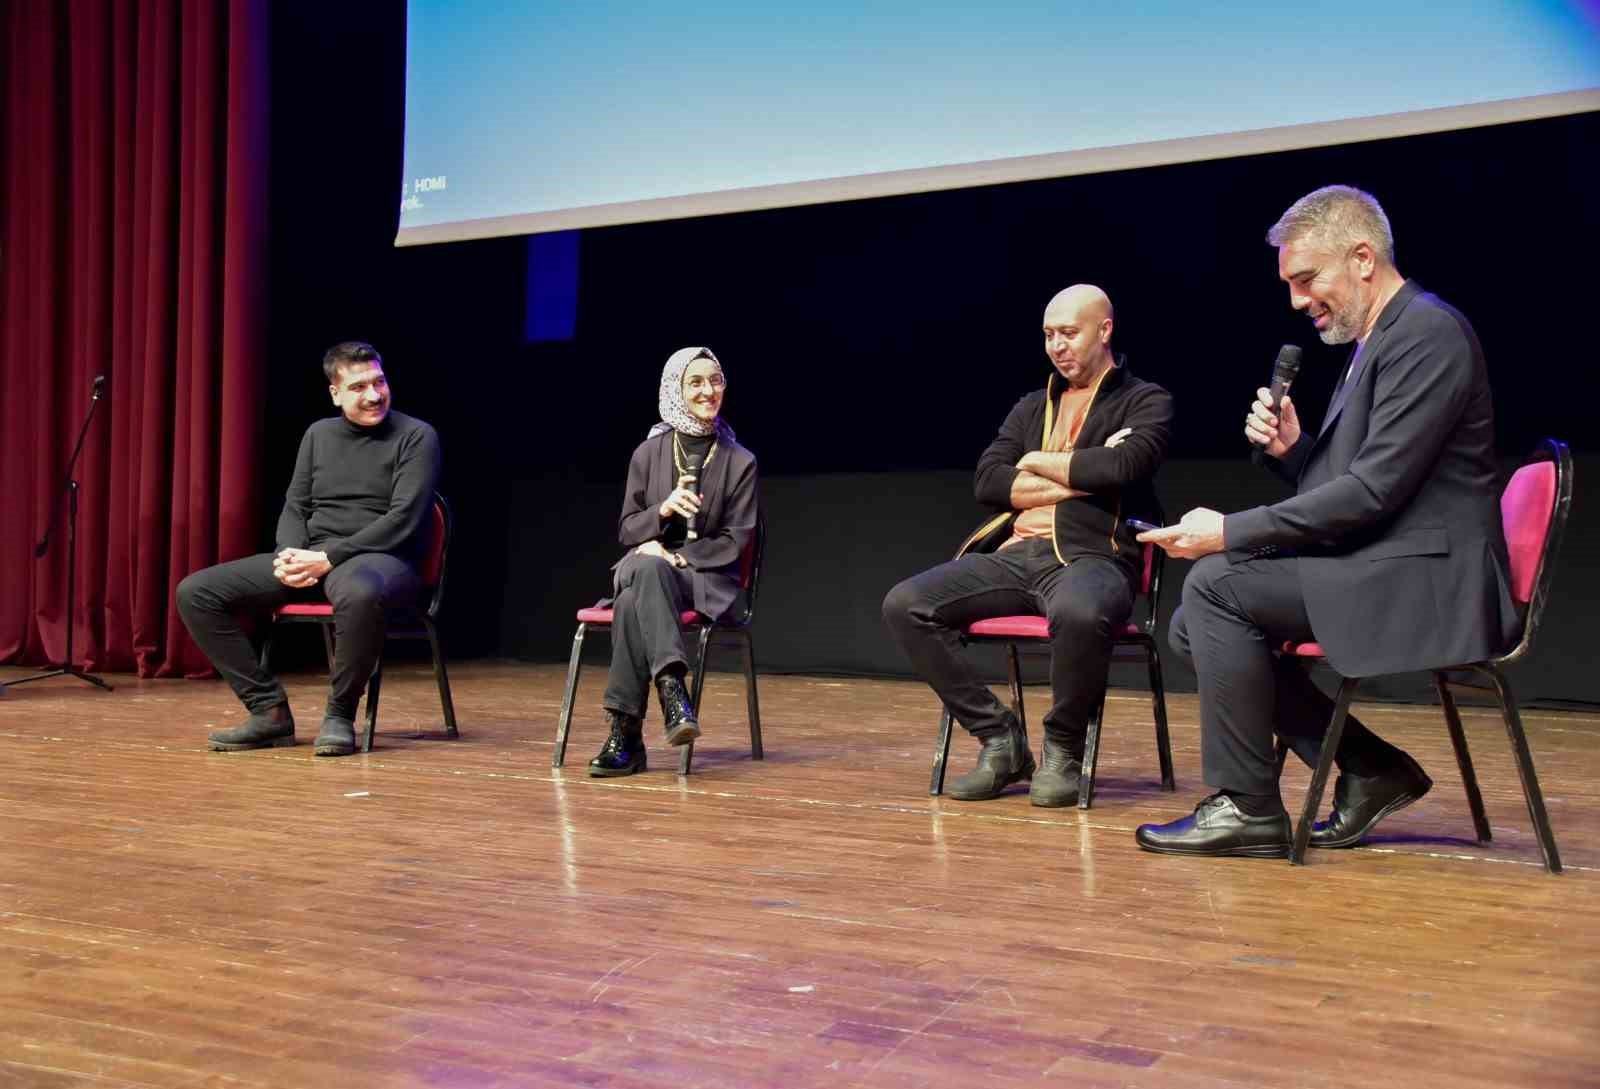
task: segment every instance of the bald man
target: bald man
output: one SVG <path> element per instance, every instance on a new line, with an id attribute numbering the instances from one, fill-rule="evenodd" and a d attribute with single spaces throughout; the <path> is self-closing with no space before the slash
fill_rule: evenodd
<path id="1" fill-rule="evenodd" d="M 1105 689 L 1114 633 L 1127 622 L 1135 595 L 1141 550 L 1125 520 L 1130 517 L 1158 520 L 1152 478 L 1167 452 L 1173 401 L 1165 389 L 1134 377 L 1112 350 L 1113 306 L 1103 290 L 1084 283 L 1061 291 L 1047 305 L 1043 319 L 1044 349 L 1053 368 L 1044 387 L 1018 401 L 977 463 L 975 494 L 980 503 L 998 512 L 969 538 L 957 559 L 900 582 L 884 599 L 883 617 L 918 672 L 981 747 L 974 770 L 949 784 L 949 797 L 966 800 L 994 799 L 1011 784 L 1030 778 L 1030 801 L 1038 807 L 1076 805 L 1088 720 Z M 986 617 L 1039 614 L 1051 622 L 1053 705 L 1044 720 L 1043 750 L 1037 768 L 1023 726 L 982 681 L 959 645 L 963 626 Z"/>

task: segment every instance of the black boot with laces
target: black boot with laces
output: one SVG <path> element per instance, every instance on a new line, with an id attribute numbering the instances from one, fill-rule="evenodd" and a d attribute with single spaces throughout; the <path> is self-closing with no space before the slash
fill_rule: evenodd
<path id="1" fill-rule="evenodd" d="M 617 777 L 631 775 L 645 771 L 647 767 L 647 756 L 642 734 L 643 728 L 642 720 L 607 708 L 606 713 L 610 732 L 600 751 L 589 763 L 589 776 L 594 777 Z"/>
<path id="2" fill-rule="evenodd" d="M 699 737 L 701 732 L 694 708 L 680 674 L 670 671 L 665 671 L 656 678 L 657 693 L 663 713 L 666 738 L 668 745 L 677 746 L 685 745 Z"/>

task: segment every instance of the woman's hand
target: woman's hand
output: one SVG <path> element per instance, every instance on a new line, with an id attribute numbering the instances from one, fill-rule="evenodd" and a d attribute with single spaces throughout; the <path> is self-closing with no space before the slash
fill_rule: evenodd
<path id="1" fill-rule="evenodd" d="M 680 477 L 676 488 L 662 503 L 659 508 L 660 517 L 665 520 L 676 514 L 688 519 L 698 513 L 702 501 L 701 497 L 687 485 L 695 481 L 693 477 L 685 475 Z"/>
<path id="2" fill-rule="evenodd" d="M 687 560 L 679 554 L 671 552 L 663 547 L 659 541 L 651 540 L 642 544 L 635 549 L 636 554 L 649 556 L 665 560 L 676 567 L 682 568 L 687 566 Z"/>

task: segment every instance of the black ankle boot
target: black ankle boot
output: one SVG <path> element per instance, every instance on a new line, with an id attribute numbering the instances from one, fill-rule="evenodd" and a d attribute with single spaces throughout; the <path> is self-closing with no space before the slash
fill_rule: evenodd
<path id="1" fill-rule="evenodd" d="M 606 714 L 610 730 L 608 737 L 598 754 L 589 763 L 589 776 L 594 777 L 618 777 L 636 774 L 647 770 L 647 754 L 643 739 L 643 720 L 607 708 Z"/>
<path id="2" fill-rule="evenodd" d="M 325 716 L 314 743 L 313 756 L 332 757 L 351 755 L 356 751 L 355 730 L 353 721 L 330 713 Z"/>
<path id="3" fill-rule="evenodd" d="M 656 678 L 657 693 L 663 713 L 666 738 L 669 745 L 680 746 L 695 740 L 701 733 L 693 706 L 680 676 L 672 672 L 664 672 Z"/>
<path id="4" fill-rule="evenodd" d="M 1079 786 L 1082 769 L 1082 757 L 1078 750 L 1064 742 L 1045 736 L 1039 766 L 1032 776 L 1029 793 L 1031 804 L 1037 807 L 1065 807 L 1077 804 L 1079 797 Z"/>
<path id="5" fill-rule="evenodd" d="M 1028 746 L 1027 735 L 1020 725 L 1014 722 L 1008 729 L 980 739 L 981 748 L 976 765 L 972 771 L 954 781 L 948 789 L 949 797 L 961 800 L 984 800 L 996 797 L 1009 785 L 1029 777 L 1034 773 L 1035 763 Z"/>
<path id="6" fill-rule="evenodd" d="M 250 713 L 245 722 L 238 726 L 213 732 L 208 737 L 208 748 L 213 751 L 243 751 L 268 747 L 291 746 L 295 743 L 293 719 L 287 704 L 281 704 L 264 713 Z"/>

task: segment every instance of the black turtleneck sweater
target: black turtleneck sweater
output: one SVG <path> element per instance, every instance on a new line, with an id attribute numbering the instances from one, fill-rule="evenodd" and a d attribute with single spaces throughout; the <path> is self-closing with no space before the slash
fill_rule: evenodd
<path id="1" fill-rule="evenodd" d="M 358 553 L 390 553 L 415 561 L 420 529 L 431 506 L 439 478 L 440 456 L 438 436 L 430 424 L 392 410 L 381 424 L 370 428 L 353 424 L 342 415 L 317 421 L 304 434 L 276 533 L 277 549 L 298 548 L 325 551 L 334 567 Z"/>

